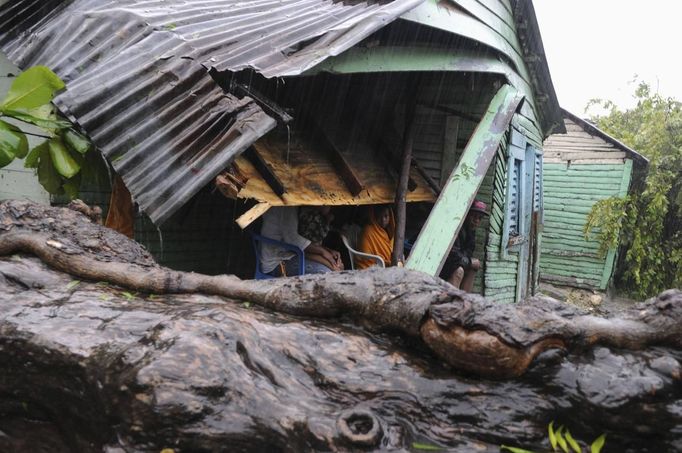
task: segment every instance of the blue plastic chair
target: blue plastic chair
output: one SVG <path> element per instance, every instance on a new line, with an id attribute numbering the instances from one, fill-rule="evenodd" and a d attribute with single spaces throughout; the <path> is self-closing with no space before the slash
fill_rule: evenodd
<path id="1" fill-rule="evenodd" d="M 261 266 L 261 260 L 260 243 L 265 243 L 277 246 L 293 252 L 297 255 L 300 273 L 299 275 L 305 274 L 305 255 L 302 249 L 294 245 L 266 237 L 253 233 L 251 234 L 252 242 L 256 258 L 254 277 L 257 280 L 271 279 L 276 277 L 262 271 Z"/>
<path id="2" fill-rule="evenodd" d="M 410 241 L 411 240 L 406 239 L 404 241 L 404 255 L 405 257 L 409 256 L 414 244 Z"/>

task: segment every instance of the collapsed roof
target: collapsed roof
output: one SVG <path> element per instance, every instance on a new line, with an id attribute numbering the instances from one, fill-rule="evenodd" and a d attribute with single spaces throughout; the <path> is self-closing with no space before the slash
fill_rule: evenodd
<path id="1" fill-rule="evenodd" d="M 157 224 L 162 223 L 211 180 L 233 159 L 276 125 L 276 121 L 249 97 L 239 98 L 224 92 L 212 79 L 207 70 L 236 71 L 250 68 L 267 77 L 296 75 L 333 55 L 337 55 L 423 1 L 415 0 L 363 3 L 322 0 L 194 1 L 169 0 L 164 2 L 80 0 L 68 1 L 18 0 L 0 6 L 0 48 L 20 69 L 40 64 L 48 66 L 64 80 L 68 89 L 55 98 L 55 103 L 65 115 L 83 128 L 121 176 L 142 210 Z"/>
<path id="2" fill-rule="evenodd" d="M 141 209 L 157 224 L 161 224 L 256 141 L 277 125 L 276 116 L 261 102 L 249 96 L 240 98 L 223 90 L 210 75 L 211 70 L 235 73 L 248 69 L 268 78 L 300 75 L 332 56 L 337 56 L 395 20 L 409 12 L 426 5 L 425 0 L 384 0 L 363 2 L 356 0 L 223 0 L 199 1 L 167 0 L 163 2 L 143 0 L 16 0 L 4 3 L 0 0 L 0 48 L 20 69 L 42 64 L 51 68 L 67 83 L 67 89 L 54 100 L 64 114 L 84 129 L 124 181 Z M 541 117 L 545 131 L 553 127 L 555 99 L 530 0 L 517 0 L 510 3 L 520 33 L 524 38 L 518 64 L 527 64 L 538 101 L 550 115 Z M 445 27 L 451 33 L 462 23 L 460 18 Z"/>

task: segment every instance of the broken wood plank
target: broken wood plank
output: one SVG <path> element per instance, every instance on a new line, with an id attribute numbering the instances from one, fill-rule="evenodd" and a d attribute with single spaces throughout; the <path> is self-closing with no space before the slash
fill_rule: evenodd
<path id="1" fill-rule="evenodd" d="M 463 152 L 459 162 L 447 182 L 416 241 L 406 264 L 407 268 L 421 271 L 433 275 L 438 275 L 452 246 L 485 175 L 493 159 L 503 135 L 507 131 L 512 118 L 523 99 L 523 95 L 509 85 L 503 85 L 492 100 L 484 116 Z"/>
<path id="2" fill-rule="evenodd" d="M 331 206 L 379 204 L 393 203 L 395 195 L 395 186 L 397 179 L 386 172 L 387 160 L 380 159 L 369 147 L 362 147 L 352 156 L 354 169 L 367 187 L 357 196 L 352 196 L 338 173 L 324 152 L 305 137 L 295 135 L 288 145 L 286 137 L 272 134 L 255 143 L 254 147 L 268 163 L 288 191 L 281 197 L 276 195 L 253 165 L 243 156 L 239 156 L 236 160 L 248 181 L 246 185 L 239 193 L 239 199 L 253 199 L 257 201 L 266 201 L 273 206 L 327 205 Z M 411 178 L 416 182 L 416 190 L 407 194 L 407 201 L 435 201 L 435 195 L 416 168 L 412 168 Z"/>
<path id="3" fill-rule="evenodd" d="M 271 205 L 266 202 L 257 203 L 257 204 L 248 210 L 238 218 L 237 218 L 236 222 L 241 229 L 244 229 L 270 209 Z"/>

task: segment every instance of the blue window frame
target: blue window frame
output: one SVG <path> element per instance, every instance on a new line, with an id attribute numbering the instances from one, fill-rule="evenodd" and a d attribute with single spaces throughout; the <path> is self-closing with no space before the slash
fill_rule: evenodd
<path id="1" fill-rule="evenodd" d="M 509 251 L 514 251 L 517 245 L 528 239 L 524 233 L 526 229 L 526 218 L 524 210 L 524 200 L 528 198 L 526 179 L 526 155 L 527 141 L 525 136 L 516 129 L 512 128 L 510 142 L 508 148 L 507 187 L 504 222 L 501 249 L 502 257 L 507 259 Z"/>

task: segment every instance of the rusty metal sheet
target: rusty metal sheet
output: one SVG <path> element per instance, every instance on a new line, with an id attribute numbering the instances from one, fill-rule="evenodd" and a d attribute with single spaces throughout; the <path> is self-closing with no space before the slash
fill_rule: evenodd
<path id="1" fill-rule="evenodd" d="M 55 99 L 55 103 L 70 119 L 83 127 L 123 179 L 141 208 L 158 224 L 166 220 L 238 155 L 275 125 L 275 121 L 248 98 L 239 99 L 222 91 L 209 75 L 209 69 L 236 71 L 251 68 L 268 77 L 298 74 L 328 57 L 340 53 L 424 0 L 397 0 L 386 2 L 336 2 L 329 0 L 271 0 L 241 1 L 235 0 L 150 2 L 139 0 L 17 0 L 0 4 L 0 48 L 20 69 L 40 64 L 50 67 L 66 82 L 67 90 Z"/>

